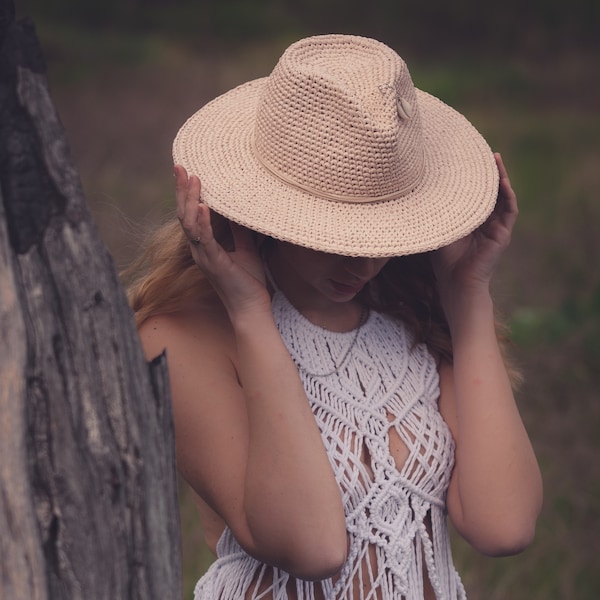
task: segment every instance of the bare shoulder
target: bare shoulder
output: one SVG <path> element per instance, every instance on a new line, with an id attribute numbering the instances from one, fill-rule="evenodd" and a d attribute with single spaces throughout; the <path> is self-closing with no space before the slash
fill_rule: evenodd
<path id="1" fill-rule="evenodd" d="M 147 360 L 151 360 L 165 351 L 172 357 L 182 354 L 192 349 L 195 356 L 205 353 L 229 355 L 233 347 L 233 335 L 230 323 L 225 310 L 221 303 L 216 299 L 211 299 L 187 306 L 174 313 L 161 314 L 150 317 L 139 327 L 138 332 Z"/>

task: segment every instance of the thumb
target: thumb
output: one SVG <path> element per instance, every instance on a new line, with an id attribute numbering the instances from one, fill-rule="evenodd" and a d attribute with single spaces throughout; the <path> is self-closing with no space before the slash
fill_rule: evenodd
<path id="1" fill-rule="evenodd" d="M 230 229 L 232 234 L 234 245 L 236 251 L 247 251 L 257 253 L 257 248 L 253 231 L 243 226 L 233 222 L 230 222 Z"/>

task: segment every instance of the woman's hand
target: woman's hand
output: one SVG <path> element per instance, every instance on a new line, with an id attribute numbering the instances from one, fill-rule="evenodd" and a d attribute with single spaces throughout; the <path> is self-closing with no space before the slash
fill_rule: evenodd
<path id="1" fill-rule="evenodd" d="M 443 304 L 449 296 L 457 293 L 461 294 L 471 291 L 488 291 L 490 282 L 502 254 L 509 245 L 513 229 L 518 215 L 517 200 L 500 154 L 496 153 L 495 157 L 498 167 L 500 176 L 498 198 L 492 214 L 481 226 L 469 235 L 451 244 L 436 251 L 432 256 L 432 263 L 438 283 Z"/>
<path id="2" fill-rule="evenodd" d="M 249 230 L 234 223 L 230 223 L 235 248 L 234 252 L 227 252 L 214 237 L 210 219 L 210 209 L 201 202 L 201 183 L 197 176 L 188 176 L 184 167 L 176 165 L 174 169 L 176 189 L 177 215 L 187 238 L 190 242 L 190 247 L 193 259 L 209 280 L 223 302 L 231 317 L 254 308 L 270 308 L 270 298 L 265 285 L 265 275 L 253 233 Z"/>

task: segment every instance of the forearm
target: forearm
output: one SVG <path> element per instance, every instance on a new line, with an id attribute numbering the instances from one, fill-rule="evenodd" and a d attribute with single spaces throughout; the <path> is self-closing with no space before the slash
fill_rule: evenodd
<path id="1" fill-rule="evenodd" d="M 456 417 L 458 429 L 456 459 L 458 493 L 462 522 L 468 536 L 475 536 L 482 548 L 492 550 L 496 539 L 499 547 L 510 544 L 501 540 L 518 540 L 520 532 L 525 540 L 531 534 L 541 503 L 541 480 L 537 462 L 513 395 L 511 384 L 496 337 L 492 301 L 486 290 L 460 299 L 449 319 L 453 343 L 454 362 L 453 374 Z"/>
<path id="2" fill-rule="evenodd" d="M 330 544 L 332 554 L 344 552 L 346 539 L 344 513 L 339 490 L 316 423 L 296 368 L 283 343 L 270 313 L 261 312 L 236 320 L 234 327 L 237 342 L 239 378 L 246 397 L 248 418 L 248 450 L 244 504 L 249 530 L 257 546 L 270 549 L 276 555 L 302 553 L 308 548 Z M 343 556 L 338 556 L 334 561 L 343 560 Z"/>

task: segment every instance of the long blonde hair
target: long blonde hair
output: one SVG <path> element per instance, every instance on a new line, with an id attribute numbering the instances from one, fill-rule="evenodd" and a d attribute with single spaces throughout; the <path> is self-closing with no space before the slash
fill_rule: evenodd
<path id="1" fill-rule="evenodd" d="M 173 217 L 148 237 L 143 245 L 143 251 L 123 274 L 127 284 L 127 293 L 138 327 L 151 316 L 176 312 L 190 302 L 215 293 L 213 289 L 193 260 L 189 247 L 189 243 L 177 219 Z M 434 357 L 452 362 L 452 343 L 449 329 L 437 291 L 435 277 L 428 253 L 391 258 L 379 274 L 360 294 L 360 300 L 370 308 L 389 315 L 404 322 L 409 328 L 416 343 L 425 343 Z M 213 212 L 210 217 L 215 237 L 227 251 L 233 248 L 233 243 L 228 220 Z M 505 349 L 507 338 L 505 326 L 496 318 L 496 328 L 501 345 Z M 510 374 L 515 383 L 521 379 L 518 371 L 507 361 Z M 266 244 L 262 248 L 268 248 L 273 244 Z"/>
<path id="2" fill-rule="evenodd" d="M 176 216 L 174 215 L 162 225 L 149 234 L 141 243 L 141 252 L 120 275 L 125 284 L 128 300 L 134 312 L 136 323 L 138 327 L 151 316 L 177 312 L 185 305 L 204 296 L 213 295 L 214 291 L 192 258 L 188 241 Z M 226 250 L 233 250 L 233 242 L 228 220 L 217 213 L 211 211 L 211 223 L 215 237 Z"/>

